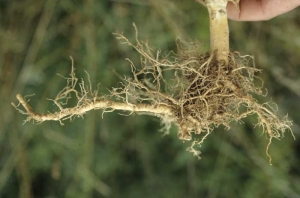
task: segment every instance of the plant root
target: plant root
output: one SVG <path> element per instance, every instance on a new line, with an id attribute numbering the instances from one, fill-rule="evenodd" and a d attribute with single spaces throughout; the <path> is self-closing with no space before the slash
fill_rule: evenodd
<path id="1" fill-rule="evenodd" d="M 248 66 L 254 59 L 250 56 L 241 56 L 236 52 L 230 52 L 227 65 L 224 61 L 217 61 L 213 53 L 199 54 L 199 44 L 177 41 L 178 53 L 171 52 L 163 56 L 160 50 L 153 50 L 148 43 L 139 41 L 136 29 L 136 40 L 134 44 L 127 39 L 123 34 L 115 33 L 116 37 L 123 44 L 131 46 L 140 54 L 141 61 L 139 67 L 128 59 L 131 68 L 132 76 L 125 78 L 121 86 L 110 90 L 110 94 L 103 96 L 99 96 L 97 91 L 92 90 L 90 83 L 86 86 L 83 80 L 78 83 L 74 70 L 73 61 L 71 74 L 67 81 L 67 85 L 53 100 L 59 110 L 55 113 L 41 114 L 35 113 L 23 97 L 18 94 L 17 98 L 25 111 L 14 105 L 17 110 L 28 116 L 25 121 L 35 120 L 40 123 L 47 120 L 57 120 L 61 122 L 66 119 L 71 119 L 77 116 L 81 116 L 92 109 L 102 109 L 104 113 L 119 110 L 134 112 L 141 112 L 161 118 L 167 134 L 172 123 L 178 127 L 178 136 L 180 140 L 192 141 L 192 145 L 188 150 L 199 156 L 199 152 L 193 147 L 201 145 L 205 138 L 217 127 L 222 125 L 229 129 L 231 121 L 242 122 L 243 118 L 254 114 L 257 118 L 256 126 L 260 126 L 272 141 L 272 138 L 280 139 L 286 130 L 291 131 L 292 122 L 285 117 L 281 120 L 276 114 L 277 108 L 275 104 L 268 103 L 260 104 L 252 95 L 263 95 L 262 88 L 254 85 L 255 73 L 261 71 L 252 66 Z M 71 108 L 64 108 L 72 92 L 77 97 L 77 105 Z M 202 139 L 196 141 L 191 137 L 195 134 L 202 134 Z M 79 85 L 79 89 L 75 88 Z"/>

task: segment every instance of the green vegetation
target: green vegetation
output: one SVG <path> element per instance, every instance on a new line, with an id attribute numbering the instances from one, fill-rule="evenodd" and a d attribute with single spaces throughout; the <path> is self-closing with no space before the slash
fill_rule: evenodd
<path id="1" fill-rule="evenodd" d="M 129 58 L 134 62 L 139 62 L 139 56 L 132 48 L 119 44 L 112 32 L 123 32 L 130 40 L 134 40 L 135 34 L 132 23 L 138 25 L 140 40 L 148 40 L 153 48 L 159 47 L 163 51 L 176 50 L 176 37 L 189 41 L 196 39 L 203 43 L 202 53 L 208 51 L 209 37 L 208 15 L 204 7 L 192 1 L 93 1 L 49 1 L 0 2 L 0 34 L 1 52 L 0 89 L 1 95 L 0 142 L 0 197 L 107 197 L 296 197 L 300 194 L 299 146 L 299 142 L 288 133 L 282 141 L 273 141 L 269 151 L 273 159 L 273 166 L 269 165 L 265 150 L 269 140 L 258 126 L 253 130 L 253 123 L 257 123 L 256 116 L 243 119 L 243 125 L 232 122 L 230 131 L 220 128 L 214 131 L 202 145 L 200 161 L 185 150 L 191 143 L 178 141 L 176 128 L 171 128 L 171 134 L 161 137 L 158 119 L 144 115 L 121 116 L 116 113 L 102 115 L 102 111 L 92 111 L 73 122 L 63 121 L 63 126 L 58 122 L 45 122 L 39 126 L 31 123 L 21 124 L 25 117 L 14 110 L 10 103 L 15 100 L 15 94 L 30 95 L 34 93 L 35 97 L 29 97 L 31 106 L 38 112 L 56 111 L 57 107 L 46 98 L 55 98 L 56 94 L 65 87 L 65 80 L 55 74 L 69 75 L 71 62 L 69 56 L 73 57 L 78 78 L 86 78 L 85 70 L 89 73 L 93 87 L 98 87 L 99 93 L 109 93 L 107 88 L 117 87 L 123 75 L 131 75 L 131 68 L 124 58 Z M 261 75 L 269 92 L 267 96 L 279 105 L 281 117 L 288 113 L 294 123 L 293 128 L 296 138 L 299 134 L 299 119 L 297 105 L 300 96 L 299 77 L 299 61 L 297 55 L 300 14 L 295 11 L 267 22 L 244 23 L 238 22 L 230 22 L 231 36 L 231 47 L 245 54 L 253 54 L 256 58 L 256 67 L 265 70 Z M 268 99 L 257 97 L 262 102 Z"/>

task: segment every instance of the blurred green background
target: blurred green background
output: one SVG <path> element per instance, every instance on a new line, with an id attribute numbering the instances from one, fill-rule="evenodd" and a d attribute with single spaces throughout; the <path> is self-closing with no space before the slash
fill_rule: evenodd
<path id="1" fill-rule="evenodd" d="M 294 121 L 293 129 L 296 140 L 287 132 L 281 141 L 274 140 L 269 151 L 273 158 L 273 166 L 269 165 L 265 152 L 268 139 L 259 128 L 253 128 L 257 118 L 253 117 L 245 119 L 243 124 L 231 123 L 231 130 L 225 130 L 221 127 L 213 132 L 206 140 L 200 149 L 202 159 L 198 160 L 185 150 L 191 144 L 178 140 L 175 127 L 167 137 L 158 132 L 160 128 L 159 120 L 153 117 L 136 115 L 121 116 L 117 112 L 106 114 L 102 120 L 102 111 L 93 111 L 71 122 L 65 120 L 63 127 L 59 122 L 31 123 L 22 124 L 26 116 L 19 114 L 11 105 L 11 101 L 16 103 L 15 94 L 20 93 L 24 95 L 36 94 L 30 98 L 30 103 L 37 112 L 43 113 L 56 110 L 55 106 L 46 98 L 53 98 L 65 85 L 65 81 L 57 73 L 68 76 L 71 68 L 70 55 L 74 58 L 77 75 L 80 79 L 86 77 L 85 70 L 89 73 L 94 87 L 100 82 L 99 93 L 108 93 L 107 88 L 116 87 L 122 75 L 131 75 L 127 57 L 138 64 L 138 54 L 132 49 L 119 43 L 111 33 L 122 32 L 130 39 L 134 39 L 133 22 L 137 25 L 141 39 L 148 40 L 153 47 L 163 51 L 176 50 L 175 39 L 180 38 L 190 41 L 201 41 L 204 52 L 208 51 L 209 41 L 209 27 L 207 10 L 193 0 L 43 0 L 0 0 L 0 174 L 0 198 L 30 197 L 41 198 L 128 197 L 132 198 L 147 197 L 179 198 L 186 197 L 243 197 L 247 198 L 256 197 L 300 197 L 300 115 L 300 12 L 299 8 L 269 21 L 261 22 L 230 22 L 231 35 L 230 40 L 232 49 L 240 51 L 242 55 L 250 54 L 255 56 L 256 67 L 264 70 L 260 77 L 264 79 L 269 95 L 263 100 L 277 102 L 280 116 L 288 115 Z"/>

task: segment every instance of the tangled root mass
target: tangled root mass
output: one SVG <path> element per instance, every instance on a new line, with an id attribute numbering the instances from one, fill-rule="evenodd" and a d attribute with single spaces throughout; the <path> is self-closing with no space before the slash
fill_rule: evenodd
<path id="1" fill-rule="evenodd" d="M 179 138 L 183 140 L 192 140 L 192 133 L 197 134 L 205 133 L 204 138 L 196 143 L 201 143 L 212 130 L 219 125 L 223 125 L 229 128 L 229 124 L 233 121 L 239 122 L 244 118 L 250 115 L 256 115 L 258 120 L 255 124 L 262 127 L 263 131 L 269 135 L 270 139 L 275 138 L 279 139 L 285 130 L 290 130 L 291 122 L 285 116 L 282 120 L 276 115 L 277 105 L 269 103 L 260 104 L 252 95 L 263 95 L 262 89 L 254 84 L 254 80 L 259 78 L 255 77 L 255 73 L 261 71 L 253 67 L 247 66 L 253 62 L 253 58 L 249 56 L 242 57 L 236 52 L 231 52 L 229 56 L 229 64 L 217 60 L 210 54 L 200 54 L 196 43 L 183 43 L 178 40 L 178 53 L 170 53 L 164 56 L 162 56 L 160 51 L 155 51 L 150 48 L 147 43 L 143 43 L 136 39 L 136 44 L 133 44 L 121 34 L 117 34 L 117 38 L 123 41 L 123 43 L 131 46 L 137 50 L 141 56 L 141 62 L 140 67 L 136 67 L 131 61 L 133 79 L 126 79 L 127 85 L 118 92 L 116 88 L 111 94 L 124 101 L 131 100 L 136 103 L 142 103 L 146 102 L 155 105 L 164 105 L 169 106 L 172 110 L 172 117 L 164 120 L 171 121 L 177 125 L 179 130 L 178 133 Z"/>

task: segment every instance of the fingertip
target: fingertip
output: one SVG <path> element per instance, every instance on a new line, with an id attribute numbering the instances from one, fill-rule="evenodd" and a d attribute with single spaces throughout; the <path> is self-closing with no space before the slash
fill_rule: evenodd
<path id="1" fill-rule="evenodd" d="M 228 2 L 227 7 L 227 15 L 229 19 L 233 20 L 237 20 L 239 19 L 240 11 L 238 7 L 233 3 L 232 2 Z"/>

